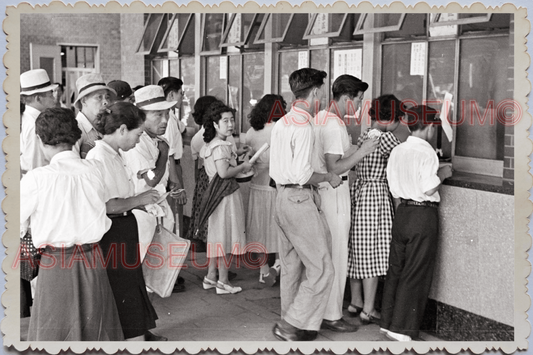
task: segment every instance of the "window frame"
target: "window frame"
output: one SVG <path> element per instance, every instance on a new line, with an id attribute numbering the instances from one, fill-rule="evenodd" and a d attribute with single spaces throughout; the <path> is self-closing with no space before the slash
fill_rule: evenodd
<path id="1" fill-rule="evenodd" d="M 293 25 L 293 21 L 295 21 L 297 15 L 302 16 L 308 17 L 307 13 L 304 14 L 300 13 L 290 13 L 290 17 L 285 28 L 281 37 L 266 39 L 259 39 L 262 33 L 264 32 L 269 20 L 273 14 L 275 15 L 279 13 L 267 13 L 264 18 L 261 24 L 254 40 L 252 44 L 259 44 L 276 43 L 285 42 L 285 40 L 289 31 L 289 28 Z M 291 44 L 293 43 L 288 43 Z"/>
<path id="2" fill-rule="evenodd" d="M 165 33 L 158 48 L 157 53 L 175 52 L 179 53 L 181 45 L 184 39 L 187 34 L 190 27 L 193 22 L 194 17 L 195 13 L 189 13 L 183 31 L 179 36 L 178 43 L 177 47 L 173 49 L 170 47 L 166 48 L 162 48 L 170 33 L 172 29 L 174 22 L 178 17 L 180 15 L 188 15 L 184 13 L 174 13 L 170 20 L 170 24 Z M 193 26 L 194 28 L 194 23 Z"/>
<path id="3" fill-rule="evenodd" d="M 438 22 L 442 13 L 436 13 L 436 16 L 432 19 L 430 18 L 430 23 L 428 28 L 433 27 L 447 26 L 456 25 L 465 25 L 469 24 L 489 22 L 491 20 L 493 13 L 488 13 L 483 16 L 466 18 L 442 22 Z"/>
<path id="4" fill-rule="evenodd" d="M 233 13 L 228 21 L 228 25 L 225 30 L 221 39 L 220 47 L 228 47 L 233 46 L 238 47 L 247 45 L 250 41 L 251 34 L 255 25 L 256 27 L 257 20 L 261 14 L 259 13 L 255 13 L 252 19 L 251 25 L 244 37 L 243 41 L 232 43 L 228 43 L 226 42 L 228 38 L 235 19 L 238 14 L 243 15 L 245 13 Z"/>
<path id="5" fill-rule="evenodd" d="M 223 49 L 220 45 L 222 42 L 222 36 L 224 35 L 225 29 L 227 25 L 227 13 L 221 13 L 223 19 L 222 24 L 221 36 L 221 40 L 216 49 L 208 51 L 203 49 L 205 44 L 206 36 L 205 37 L 206 31 L 206 17 L 207 13 L 202 13 L 201 20 L 201 38 L 200 51 L 200 55 L 205 56 L 211 55 L 218 56 L 223 55 Z"/>
<path id="6" fill-rule="evenodd" d="M 345 13 L 340 26 L 338 30 L 334 32 L 328 32 L 321 34 L 310 34 L 314 26 L 315 22 L 318 17 L 319 13 L 314 13 L 309 21 L 306 29 L 302 38 L 302 39 L 306 40 L 315 39 L 313 38 L 337 37 L 341 34 L 347 21 L 348 16 L 352 14 L 349 13 Z M 334 13 L 325 13 L 329 15 Z"/>
<path id="7" fill-rule="evenodd" d="M 158 35 L 161 29 L 162 23 L 163 25 L 164 19 L 170 14 L 164 13 L 149 13 L 145 24 L 144 25 L 144 29 L 137 46 L 136 54 L 143 55 L 147 55 L 151 54 Z M 155 34 L 152 39 L 150 45 L 149 50 L 145 51 L 141 51 L 140 49 L 144 39 L 144 36 L 148 28 L 152 15 L 162 15 L 157 26 L 157 31 L 156 29 Z"/>
<path id="8" fill-rule="evenodd" d="M 396 25 L 375 28 L 375 27 L 368 29 L 363 28 L 365 21 L 368 15 L 372 15 L 375 13 L 362 13 L 359 19 L 355 29 L 352 35 L 355 35 L 379 33 L 397 31 L 401 30 L 406 17 L 407 13 L 403 12 L 405 13 L 401 13 L 400 19 Z M 377 13 L 374 15 L 379 15 L 384 13 Z"/>

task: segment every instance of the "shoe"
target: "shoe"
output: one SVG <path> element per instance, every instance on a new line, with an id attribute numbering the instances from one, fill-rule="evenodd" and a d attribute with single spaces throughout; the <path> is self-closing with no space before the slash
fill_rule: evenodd
<path id="1" fill-rule="evenodd" d="M 312 341 L 316 339 L 318 334 L 318 331 L 305 330 L 299 329 L 294 327 L 290 330 L 282 328 L 277 322 L 273 329 L 273 333 L 275 337 L 279 340 L 284 341 Z"/>
<path id="2" fill-rule="evenodd" d="M 356 317 L 360 314 L 363 309 L 362 307 L 359 307 L 352 304 L 350 304 L 347 310 L 348 312 L 351 317 Z"/>
<path id="3" fill-rule="evenodd" d="M 185 285 L 177 283 L 176 283 L 173 288 L 172 293 L 176 293 L 185 292 Z"/>
<path id="4" fill-rule="evenodd" d="M 301 337 L 299 334 L 301 333 L 301 330 L 294 328 L 295 329 L 290 331 L 288 330 L 283 328 L 277 323 L 276 323 L 272 330 L 274 335 L 278 340 L 285 341 L 299 341 Z"/>
<path id="5" fill-rule="evenodd" d="M 163 336 L 161 336 L 154 334 L 149 331 L 148 330 L 145 334 L 145 341 L 168 341 L 168 338 Z"/>
<path id="6" fill-rule="evenodd" d="M 216 287 L 216 293 L 219 294 L 233 294 L 238 293 L 242 291 L 242 289 L 241 287 L 233 286 L 227 284 L 221 283 L 223 282 L 218 281 Z"/>
<path id="7" fill-rule="evenodd" d="M 272 267 L 269 272 L 269 273 L 266 274 L 260 273 L 259 282 L 263 284 L 265 284 L 270 287 L 274 285 L 276 282 L 276 272 Z"/>
<path id="8" fill-rule="evenodd" d="M 365 325 L 372 323 L 379 324 L 380 318 L 380 317 L 373 315 L 376 311 L 372 312 L 373 314 L 369 314 L 363 311 L 362 310 L 359 316 L 362 324 Z"/>
<path id="9" fill-rule="evenodd" d="M 389 330 L 386 334 L 387 337 L 393 340 L 404 342 L 412 341 L 412 339 L 410 336 L 398 333 L 393 332 Z"/>
<path id="10" fill-rule="evenodd" d="M 333 321 L 329 320 L 323 320 L 321 326 L 322 329 L 326 329 L 331 330 L 337 332 L 349 333 L 350 332 L 356 332 L 358 329 L 358 327 L 352 324 L 341 318 L 341 319 Z"/>
<path id="11" fill-rule="evenodd" d="M 204 277 L 203 282 L 203 288 L 206 290 L 217 287 L 217 283 L 218 282 L 207 279 L 207 277 Z"/>

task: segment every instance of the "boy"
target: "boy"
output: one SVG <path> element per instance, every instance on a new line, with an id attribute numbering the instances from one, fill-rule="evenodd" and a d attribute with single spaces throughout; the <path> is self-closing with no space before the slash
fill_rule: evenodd
<path id="1" fill-rule="evenodd" d="M 432 281 L 438 234 L 438 207 L 440 199 L 438 190 L 443 180 L 452 175 L 451 166 L 445 166 L 439 169 L 439 161 L 435 151 L 428 142 L 433 136 L 439 120 L 436 116 L 438 112 L 426 106 L 419 106 L 407 112 L 408 124 L 412 134 L 406 141 L 392 150 L 387 167 L 387 176 L 391 194 L 396 199 L 400 199 L 401 203 L 397 209 L 392 229 L 392 240 L 390 248 L 389 265 L 383 295 L 381 321 L 381 330 L 391 339 L 401 341 L 410 341 L 418 335 Z"/>

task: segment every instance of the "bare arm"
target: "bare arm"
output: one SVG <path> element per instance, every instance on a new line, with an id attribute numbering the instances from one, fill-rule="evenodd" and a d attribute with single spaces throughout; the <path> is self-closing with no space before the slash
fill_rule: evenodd
<path id="1" fill-rule="evenodd" d="M 128 211 L 134 208 L 144 206 L 148 204 L 155 203 L 159 197 L 159 193 L 155 190 L 150 190 L 137 195 L 132 197 L 126 198 L 116 198 L 109 200 L 106 204 L 106 213 L 111 214 L 117 214 Z"/>

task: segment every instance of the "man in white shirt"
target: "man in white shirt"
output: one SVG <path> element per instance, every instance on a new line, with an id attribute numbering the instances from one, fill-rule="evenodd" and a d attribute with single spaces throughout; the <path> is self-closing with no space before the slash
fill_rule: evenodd
<path id="1" fill-rule="evenodd" d="M 418 336 L 431 285 L 438 241 L 438 206 L 440 199 L 438 190 L 443 180 L 452 175 L 451 166 L 447 165 L 439 169 L 439 162 L 436 152 L 428 142 L 433 136 L 439 121 L 436 111 L 425 106 L 420 106 L 408 111 L 407 119 L 412 135 L 404 142 L 392 150 L 387 167 L 387 178 L 392 196 L 396 199 L 402 199 L 397 209 L 392 228 L 392 238 L 389 257 L 389 267 L 386 278 L 383 295 L 381 317 L 381 329 L 389 338 L 400 341 L 409 341 Z"/>
<path id="2" fill-rule="evenodd" d="M 325 72 L 309 68 L 294 71 L 289 78 L 290 87 L 296 99 L 289 113 L 280 119 L 272 129 L 270 156 L 270 176 L 277 184 L 276 220 L 282 231 L 280 245 L 281 273 L 281 321 L 274 326 L 273 333 L 280 340 L 291 341 L 314 340 L 320 328 L 329 295 L 334 273 L 330 252 L 331 246 L 331 237 L 325 217 L 320 208 L 320 198 L 317 191 L 317 183 L 328 182 L 334 189 L 343 182 L 337 174 L 329 173 L 323 174 L 314 172 L 311 163 L 314 141 L 313 127 L 310 122 L 320 107 L 320 100 L 324 94 L 324 84 Z"/>
<path id="3" fill-rule="evenodd" d="M 21 175 L 35 168 L 49 164 L 48 160 L 44 157 L 35 132 L 35 122 L 40 113 L 47 108 L 54 108 L 56 104 L 52 91 L 58 86 L 51 83 L 47 73 L 44 69 L 35 69 L 20 74 L 21 90 L 21 100 L 25 105 L 25 109 L 21 117 L 21 127 L 20 142 L 21 156 L 20 154 Z"/>
<path id="4" fill-rule="evenodd" d="M 162 88 L 156 85 L 149 85 L 138 90 L 134 93 L 137 106 L 146 113 L 145 128 L 138 144 L 133 148 L 123 153 L 123 157 L 132 174 L 135 187 L 135 193 L 138 194 L 155 188 L 161 195 L 166 193 L 168 182 L 171 188 L 170 196 L 175 198 L 182 197 L 183 192 L 178 192 L 179 186 L 173 159 L 169 159 L 169 143 L 161 136 L 165 133 L 168 122 L 169 109 L 177 103 L 166 101 Z M 162 202 L 164 209 L 163 223 L 166 228 L 172 230 L 174 226 L 174 216 L 166 200 Z"/>
<path id="5" fill-rule="evenodd" d="M 349 114 L 354 114 L 359 108 L 368 84 L 351 75 L 340 75 L 332 85 L 333 100 L 328 109 L 320 111 L 312 121 L 315 134 L 315 152 L 313 162 L 314 172 L 325 174 L 329 172 L 340 175 L 344 183 L 335 189 L 328 183 L 324 182 L 320 183 L 318 191 L 321 198 L 321 205 L 332 235 L 332 258 L 335 274 L 322 324 L 322 328 L 338 332 L 355 332 L 357 327 L 343 319 L 343 301 L 347 275 L 348 255 L 348 245 L 351 217 L 351 203 L 347 172 L 368 154 L 374 151 L 379 141 L 375 140 L 368 140 L 358 149 L 356 145 L 352 146 L 343 118 Z"/>
<path id="6" fill-rule="evenodd" d="M 95 129 L 94 124 L 98 114 L 104 110 L 113 100 L 117 93 L 111 88 L 106 86 L 100 74 L 86 74 L 77 79 L 76 85 L 78 96 L 74 104 L 79 111 L 77 115 L 76 119 L 82 132 L 82 136 L 73 149 L 79 153 L 82 158 L 85 158 L 89 150 L 95 146 L 95 141 L 101 137 L 100 133 Z"/>
<path id="7" fill-rule="evenodd" d="M 173 77 L 166 77 L 159 80 L 158 85 L 162 87 L 167 101 L 176 103 L 170 110 L 168 122 L 166 130 L 163 136 L 169 143 L 169 159 L 173 159 L 177 177 L 179 184 L 178 188 L 182 189 L 183 185 L 182 168 L 180 164 L 180 160 L 183 154 L 183 144 L 182 135 L 185 130 L 185 125 L 179 119 L 176 114 L 181 108 L 183 97 L 183 80 Z M 178 231 L 180 236 L 183 236 L 183 206 L 187 200 L 185 192 L 184 191 L 176 202 L 176 204 L 172 203 L 172 206 L 178 216 Z"/>

